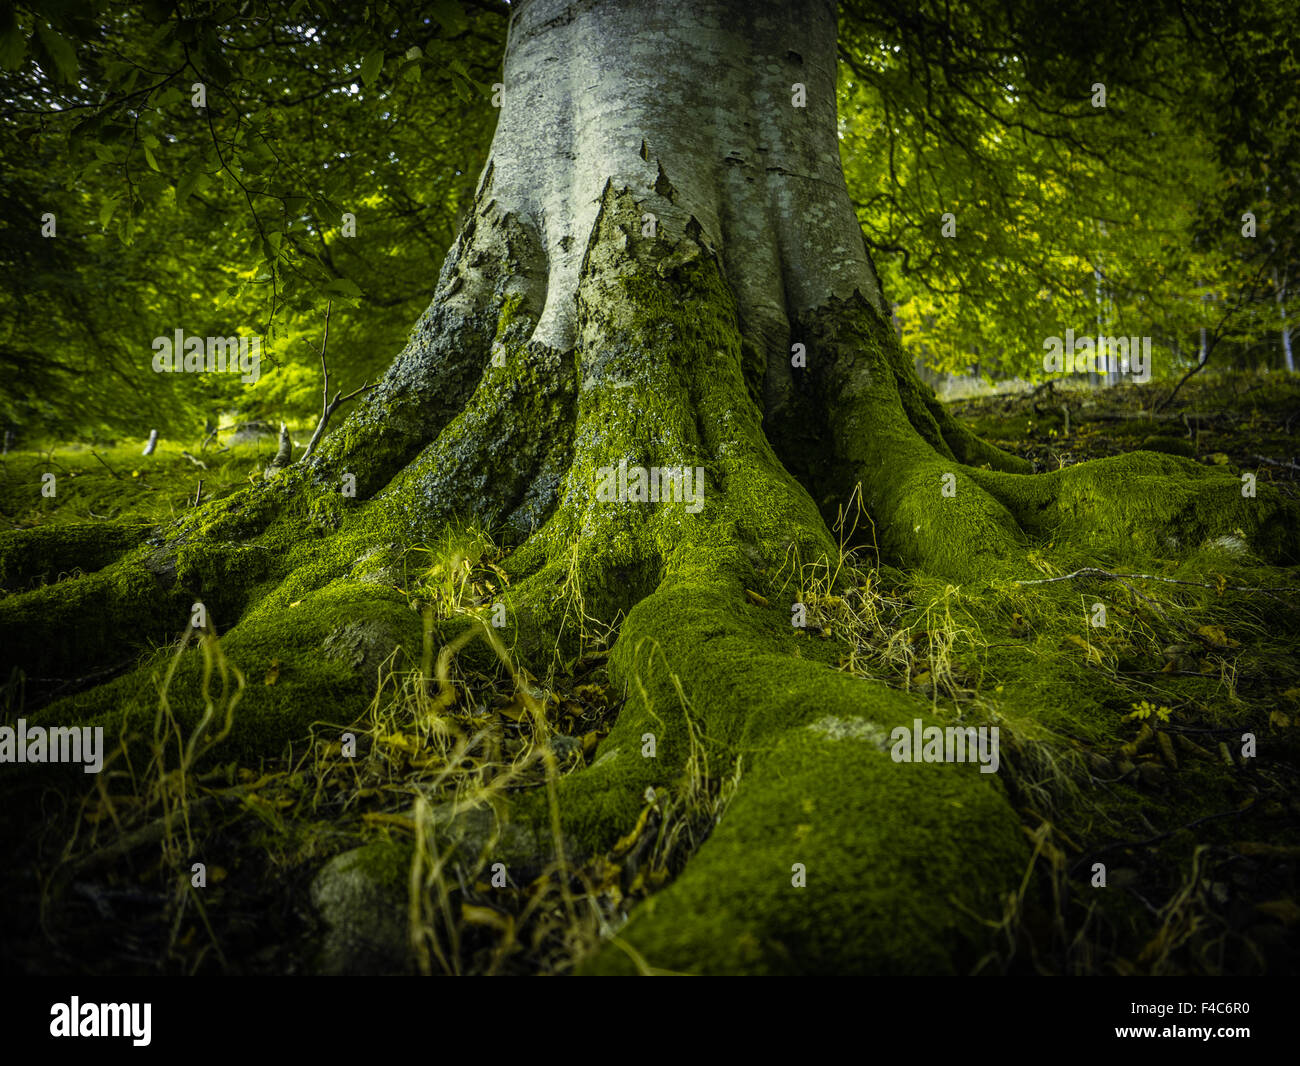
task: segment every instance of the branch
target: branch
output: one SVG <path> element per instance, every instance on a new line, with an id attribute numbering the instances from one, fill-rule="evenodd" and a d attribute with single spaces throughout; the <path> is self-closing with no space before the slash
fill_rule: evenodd
<path id="1" fill-rule="evenodd" d="M 1019 585 L 1038 585 L 1059 582 L 1084 577 L 1095 577 L 1105 580 L 1113 580 L 1125 584 L 1124 579 L 1154 580 L 1166 583 L 1218 590 L 1220 586 L 1214 583 L 1207 583 L 1176 579 L 1150 574 L 1117 574 L 1097 568 L 1087 567 L 1062 576 L 1032 580 L 1018 580 L 1012 583 Z M 1258 592 L 1270 595 L 1280 592 L 1300 592 L 1300 586 L 1259 587 L 1228 585 L 1224 584 L 1221 589 L 1245 592 Z"/>
<path id="2" fill-rule="evenodd" d="M 1175 386 L 1169 396 L 1155 406 L 1154 411 L 1160 412 L 1166 409 L 1173 401 L 1185 383 L 1192 377 L 1208 365 L 1212 352 L 1223 337 L 1230 321 L 1248 302 L 1253 300 L 1258 287 L 1258 280 L 1263 268 L 1261 267 L 1249 284 L 1249 288 L 1240 291 L 1234 304 L 1223 314 L 1208 338 L 1205 349 L 1204 358 L 1187 371 Z"/>
<path id="3" fill-rule="evenodd" d="M 1119 841 L 1103 846 L 1088 853 L 1079 859 L 1070 869 L 1071 875 L 1098 855 L 1121 848 L 1127 849 L 1131 848 L 1146 847 L 1166 839 L 1179 832 L 1194 828 L 1209 821 L 1246 814 L 1258 807 L 1261 802 L 1260 798 L 1255 798 L 1246 806 L 1201 817 L 1162 833 L 1158 833 L 1145 839 L 1136 841 Z"/>
<path id="4" fill-rule="evenodd" d="M 119 480 L 121 479 L 119 474 L 101 457 L 94 451 L 92 449 L 91 453 L 108 471 L 113 478 Z"/>
<path id="5" fill-rule="evenodd" d="M 327 305 L 324 332 L 320 353 L 323 375 L 322 398 L 322 413 L 314 432 L 301 458 L 304 461 L 311 456 L 322 438 L 329 420 L 336 409 L 343 404 L 369 390 L 375 388 L 377 384 L 365 383 L 360 387 L 344 396 L 340 389 L 331 400 L 329 396 L 329 374 L 326 357 L 330 316 L 332 305 L 331 300 Z"/>
<path id="6" fill-rule="evenodd" d="M 1261 455 L 1253 455 L 1252 458 L 1270 465 L 1296 470 L 1300 470 L 1300 466 L 1295 463 L 1277 460 Z"/>

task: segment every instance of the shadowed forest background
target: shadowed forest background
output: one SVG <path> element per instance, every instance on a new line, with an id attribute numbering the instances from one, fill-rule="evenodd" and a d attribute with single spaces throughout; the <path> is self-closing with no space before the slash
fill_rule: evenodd
<path id="1" fill-rule="evenodd" d="M 1099 470 L 1066 506 L 1034 500 L 1013 565 L 972 543 L 961 579 L 895 548 L 871 490 L 833 494 L 818 469 L 831 455 L 768 435 L 824 520 L 831 551 L 740 564 L 725 608 L 760 635 L 696 685 L 654 626 L 700 625 L 721 648 L 736 633 L 660 604 L 615 651 L 631 610 L 664 590 L 634 567 L 598 577 L 556 558 L 589 550 L 581 536 L 536 564 L 537 542 L 466 489 L 464 513 L 420 527 L 345 516 L 354 494 L 324 501 L 313 472 L 354 469 L 395 357 L 427 324 L 443 258 L 485 230 L 483 180 L 500 110 L 509 3 L 211 2 L 0 5 L 0 648 L 4 723 L 103 724 L 109 753 L 102 775 L 54 765 L 0 765 L 1 888 L 10 902 L 0 966 L 23 973 L 242 973 L 895 972 L 1052 974 L 1292 974 L 1297 971 L 1300 733 L 1296 534 L 1300 401 L 1291 340 L 1300 257 L 1300 32 L 1289 3 L 845 3 L 838 12 L 838 138 L 844 179 L 886 302 L 893 344 L 956 424 L 1014 458 L 1003 467 L 961 454 L 977 487 L 1007 503 L 1009 474 Z M 785 653 L 837 679 L 886 689 L 903 719 L 1000 727 L 997 813 L 958 791 L 981 835 L 956 827 L 910 853 L 869 822 L 830 820 L 760 776 L 738 822 L 790 828 L 771 897 L 746 889 L 710 944 L 710 916 L 686 905 L 749 864 L 743 836 L 713 841 L 756 762 L 830 768 L 787 732 L 745 733 L 786 713 L 820 743 L 875 745 L 876 726 L 845 724 L 853 688 L 785 690 Z M 803 841 L 825 833 L 870 866 L 890 859 L 935 898 L 901 904 L 873 886 L 853 908 L 890 946 L 831 956 L 840 904 L 806 905 L 789 879 Z M 260 338 L 259 373 L 157 373 L 154 341 L 184 335 Z M 1048 372 L 1043 357 L 1065 334 L 1150 339 L 1150 375 Z M 643 750 L 647 729 L 684 752 L 663 779 L 612 776 L 618 804 L 580 783 L 608 750 Z M 562 591 L 536 624 L 499 632 L 492 608 L 542 573 Z M 1261 503 L 1259 528 L 1181 494 L 1183 481 Z M 713 290 L 682 255 L 659 261 L 665 301 Z M 887 806 L 895 795 L 809 768 L 833 808 L 840 788 Z M 487 419 L 483 483 L 516 462 Z M 135 585 L 164 553 L 169 617 Z M 596 265 L 609 220 L 635 217 L 612 185 L 591 242 Z M 851 895 L 854 866 L 828 861 L 808 875 Z M 271 496 L 293 499 L 256 530 L 235 524 Z M 505 300 L 493 328 L 513 347 L 511 315 L 538 316 Z M 331 399 L 330 410 L 317 467 L 303 456 Z M 713 683 L 736 713 L 708 720 Z M 538 404 L 536 434 L 544 439 L 561 419 Z"/>

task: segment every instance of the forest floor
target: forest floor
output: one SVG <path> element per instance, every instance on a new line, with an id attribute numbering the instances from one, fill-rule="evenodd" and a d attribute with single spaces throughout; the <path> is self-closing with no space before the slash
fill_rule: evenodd
<path id="1" fill-rule="evenodd" d="M 992 714 L 1003 726 L 1004 779 L 1034 853 L 1020 892 L 988 920 L 989 950 L 978 972 L 1077 974 L 1294 974 L 1300 971 L 1300 569 L 1217 565 L 1214 553 L 1194 552 L 1145 575 L 1128 574 L 972 593 L 856 559 L 855 579 L 876 590 L 870 626 L 844 614 L 835 588 L 824 588 L 821 637 L 846 642 L 842 668 L 913 693 L 939 712 Z M 675 876 L 725 805 L 734 779 L 710 781 L 672 808 L 648 799 L 640 820 L 610 854 L 499 888 L 488 864 L 464 870 L 444 861 L 430 813 L 440 802 L 491 799 L 588 764 L 621 705 L 604 669 L 613 631 L 592 639 L 582 657 L 539 679 L 503 657 L 501 670 L 475 670 L 430 644 L 380 668 L 374 701 L 352 722 L 332 723 L 257 761 L 223 761 L 219 746 L 203 766 L 131 765 L 119 757 L 97 777 L 35 788 L 16 766 L 0 767 L 0 890 L 7 904 L 0 969 L 24 973 L 304 973 L 318 970 L 323 928 L 311 901 L 313 883 L 328 860 L 363 845 L 414 888 L 393 922 L 413 947 L 412 970 L 435 973 L 564 973 L 622 922 L 630 906 Z M 954 401 L 949 408 L 981 435 L 1045 470 L 1146 447 L 1251 474 L 1293 498 L 1300 495 L 1300 385 L 1271 376 L 1206 374 L 1193 378 L 1166 412 L 1167 383 L 1087 391 L 1050 388 Z M 0 467 L 0 531 L 44 525 L 152 525 L 255 480 L 275 449 L 271 436 L 232 447 L 164 442 L 146 459 L 139 444 L 59 444 L 8 453 Z M 409 547 L 405 589 L 413 609 L 442 617 L 479 610 L 499 585 L 501 553 L 484 537 Z M 95 679 L 22 677 L 17 671 L 4 686 L 5 726 Z M 191 642 L 184 637 L 154 651 L 160 720 L 169 729 L 167 661 Z M 278 682 L 277 666 L 213 698 L 239 729 L 238 690 Z M 234 676 L 216 639 L 202 645 L 214 675 Z M 1027 578 L 1065 577 L 1042 558 L 1029 557 Z M 1043 685 L 1025 678 L 1025 658 L 1042 666 Z M 193 884 L 193 857 L 204 857 L 206 885 Z M 341 729 L 356 737 L 355 758 L 341 750 Z M 55 496 L 40 495 L 44 473 L 55 474 Z M 77 580 L 75 572 L 45 575 L 48 582 Z"/>

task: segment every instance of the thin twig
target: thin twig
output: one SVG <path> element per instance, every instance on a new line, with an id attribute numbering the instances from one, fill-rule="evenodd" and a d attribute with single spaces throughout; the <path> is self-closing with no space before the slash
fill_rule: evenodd
<path id="1" fill-rule="evenodd" d="M 1057 577 L 1033 580 L 1018 580 L 1012 583 L 1019 585 L 1035 585 L 1059 582 L 1082 577 L 1095 577 L 1105 580 L 1113 580 L 1122 582 L 1126 579 L 1154 580 L 1166 583 L 1218 590 L 1220 586 L 1215 583 L 1207 583 L 1176 579 L 1150 574 L 1116 574 L 1097 568 L 1088 567 Z M 1299 592 L 1300 587 L 1284 586 L 1270 588 L 1229 585 L 1225 584 L 1221 587 L 1225 590 L 1270 594 L 1280 592 Z"/>
<path id="2" fill-rule="evenodd" d="M 1229 322 L 1248 302 L 1253 302 L 1259 281 L 1263 275 L 1265 266 L 1261 265 L 1249 282 L 1249 287 L 1239 292 L 1233 305 L 1225 311 L 1207 338 L 1203 357 L 1184 374 L 1174 387 L 1169 396 L 1155 406 L 1155 412 L 1161 412 L 1170 406 L 1186 382 L 1206 367 L 1214 350 L 1225 335 Z"/>
<path id="3" fill-rule="evenodd" d="M 1119 841 L 1091 851 L 1076 862 L 1071 868 L 1071 875 L 1095 856 L 1121 848 L 1131 848 L 1146 847 L 1172 836 L 1179 832 L 1190 829 L 1210 821 L 1248 813 L 1260 804 L 1261 800 L 1257 798 L 1246 807 L 1204 816 L 1140 841 Z"/>
<path id="4" fill-rule="evenodd" d="M 1252 455 L 1251 458 L 1270 465 L 1296 470 L 1300 470 L 1300 466 L 1295 463 L 1277 460 L 1261 455 Z"/>
<path id="5" fill-rule="evenodd" d="M 120 475 L 101 457 L 94 451 L 92 449 L 91 453 L 108 471 L 114 479 L 121 480 Z"/>
<path id="6" fill-rule="evenodd" d="M 322 397 L 322 413 L 314 432 L 301 458 L 303 462 L 312 455 L 324 433 L 326 427 L 331 416 L 338 407 L 359 395 L 377 386 L 368 382 L 347 395 L 342 395 L 341 390 L 336 392 L 333 399 L 329 399 L 329 374 L 326 357 L 329 328 L 329 322 L 332 305 L 332 300 L 327 305 L 324 332 L 320 352 L 323 376 Z"/>
<path id="7" fill-rule="evenodd" d="M 70 476 L 67 470 L 62 464 L 58 463 L 54 460 L 54 450 L 51 448 L 45 456 L 45 464 L 48 466 L 53 466 L 66 476 Z"/>

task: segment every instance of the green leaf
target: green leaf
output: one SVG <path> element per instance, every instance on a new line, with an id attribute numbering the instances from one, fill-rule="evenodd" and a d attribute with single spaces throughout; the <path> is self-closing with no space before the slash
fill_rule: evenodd
<path id="1" fill-rule="evenodd" d="M 176 86 L 169 86 L 155 94 L 154 106 L 160 110 L 170 107 L 180 102 L 187 97 Z"/>
<path id="2" fill-rule="evenodd" d="M 119 202 L 119 197 L 112 197 L 105 200 L 100 207 L 98 218 L 101 227 L 107 227 L 115 212 Z"/>
<path id="3" fill-rule="evenodd" d="M 71 43 L 60 35 L 51 27 L 45 24 L 38 24 L 37 33 L 40 43 L 55 68 L 50 72 L 63 82 L 71 82 L 75 79 L 79 69 L 75 51 Z"/>
<path id="4" fill-rule="evenodd" d="M 160 168 L 150 147 L 144 145 L 143 150 L 146 161 L 150 168 L 157 172 L 160 172 Z"/>
<path id="5" fill-rule="evenodd" d="M 11 11 L 8 14 L 7 22 L 0 30 L 0 66 L 7 70 L 12 71 L 19 69 L 23 62 L 27 48 L 26 39 Z"/>
<path id="6" fill-rule="evenodd" d="M 202 168 L 196 166 L 183 175 L 176 185 L 175 190 L 175 201 L 178 207 L 186 200 L 204 175 Z"/>
<path id="7" fill-rule="evenodd" d="M 383 66 L 384 56 L 382 50 L 374 50 L 364 57 L 361 66 L 361 77 L 368 86 L 373 86 Z"/>
<path id="8" fill-rule="evenodd" d="M 347 298 L 356 298 L 362 296 L 362 290 L 350 279 L 343 278 L 334 280 L 325 285 L 322 290 L 324 294 L 341 296 Z"/>
<path id="9" fill-rule="evenodd" d="M 454 0 L 435 0 L 432 13 L 444 34 L 452 36 L 462 33 L 468 28 L 468 21 L 459 4 Z"/>

